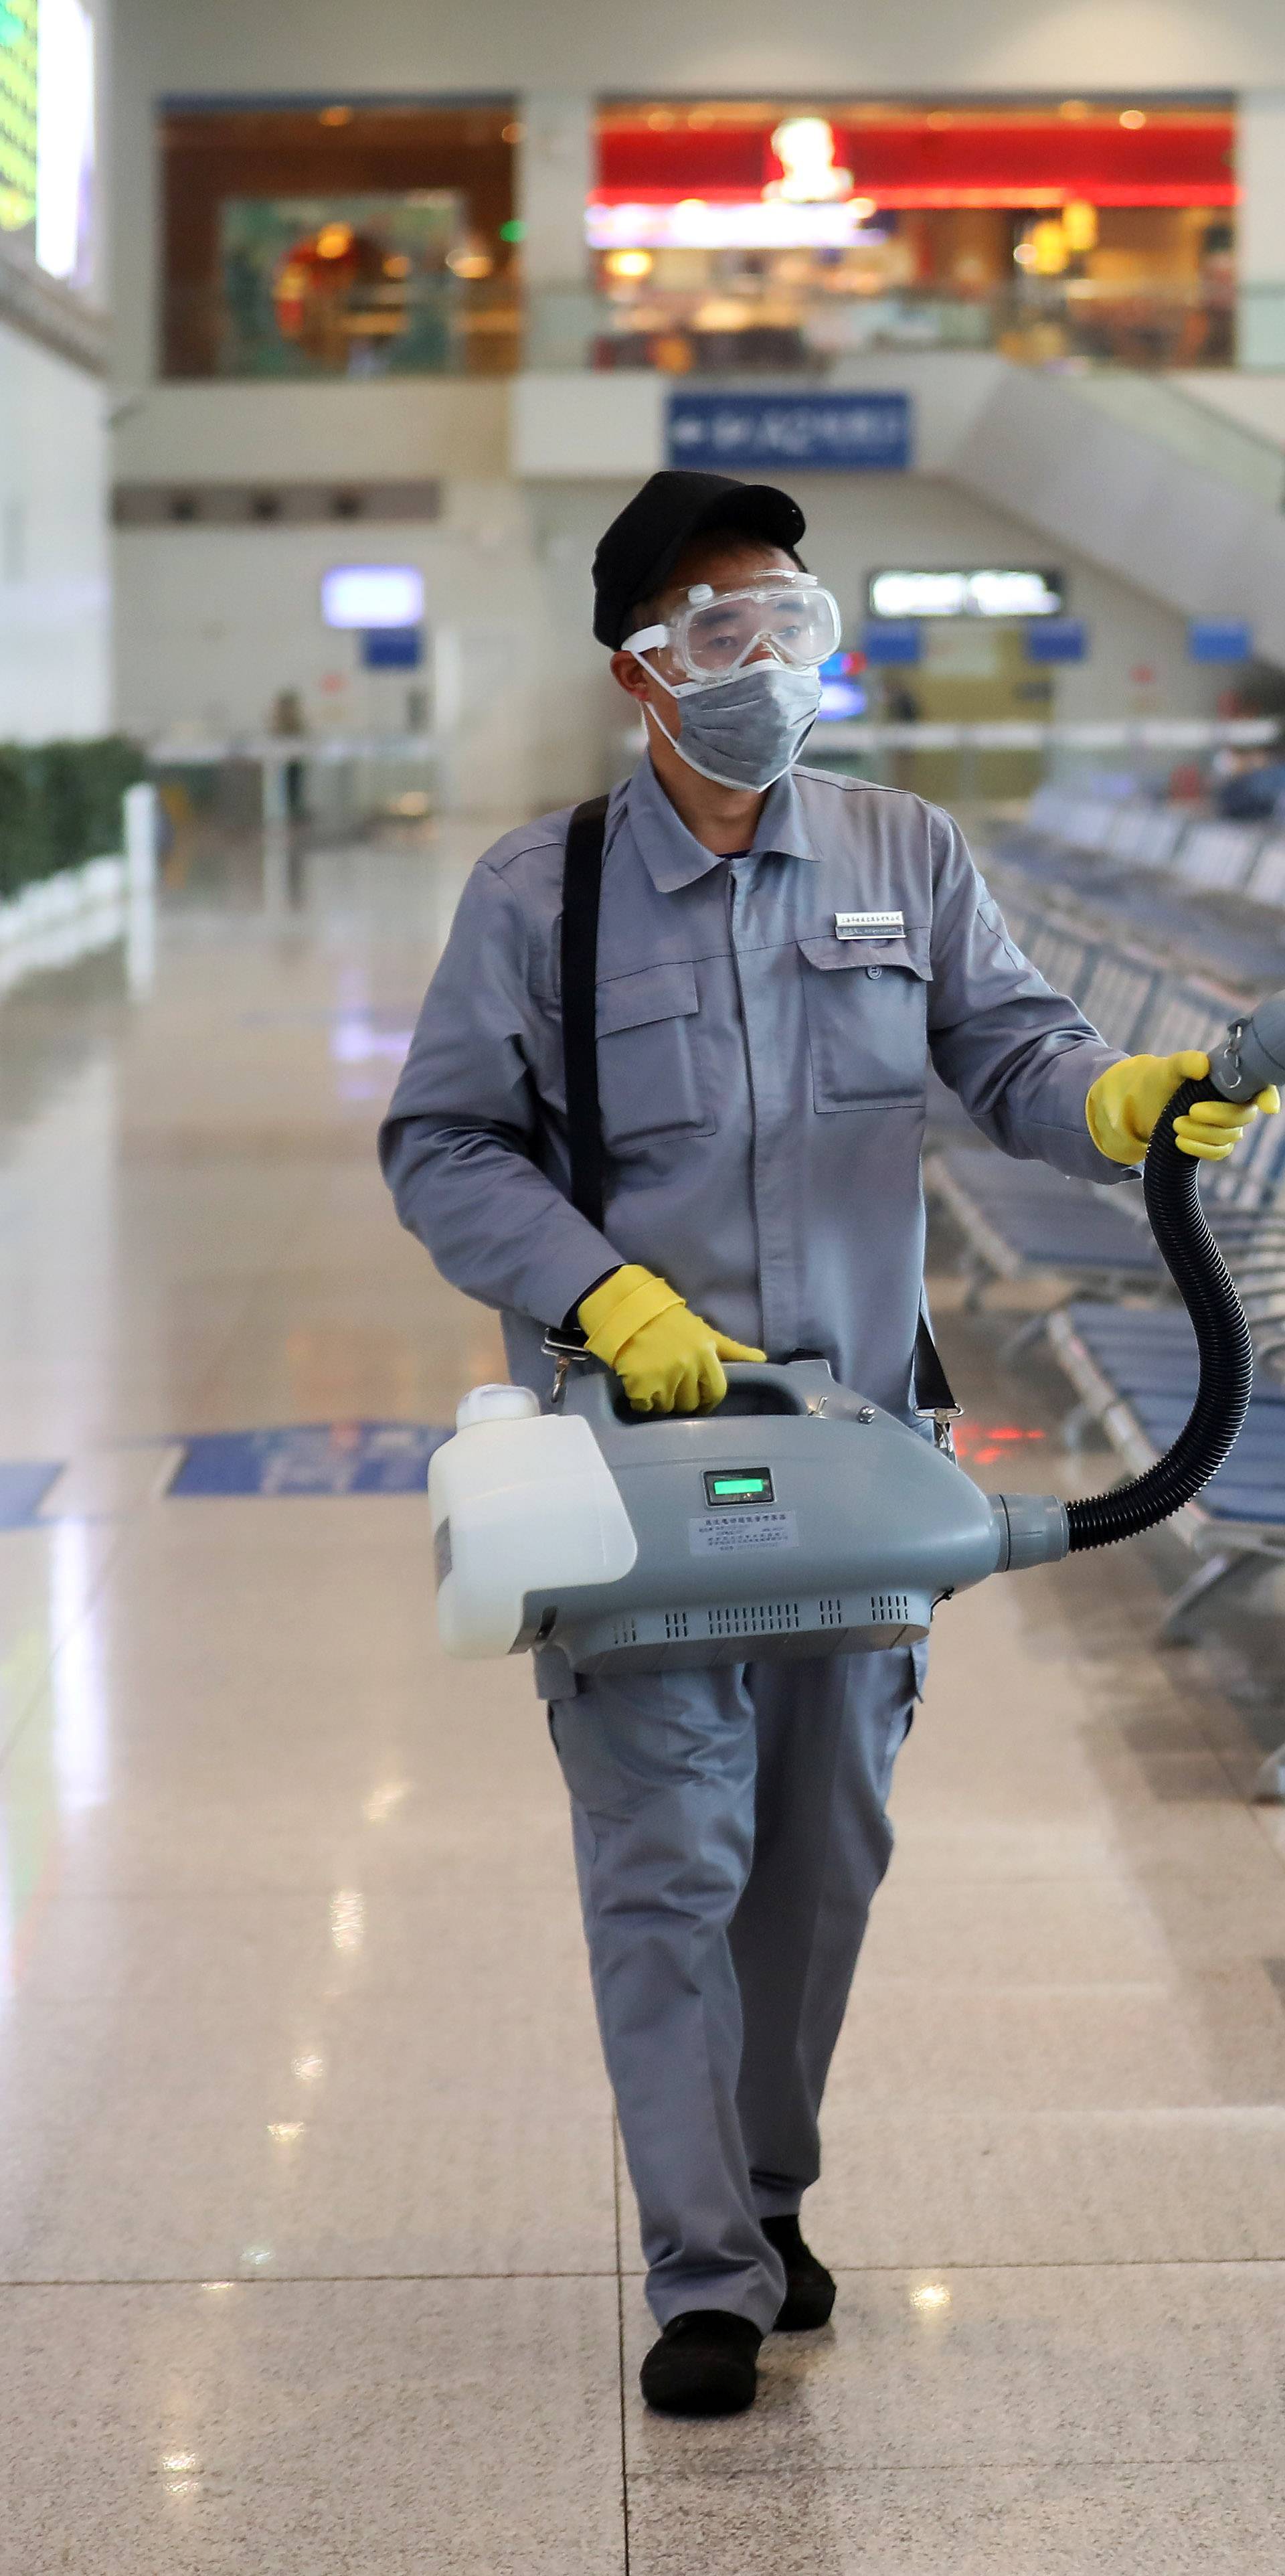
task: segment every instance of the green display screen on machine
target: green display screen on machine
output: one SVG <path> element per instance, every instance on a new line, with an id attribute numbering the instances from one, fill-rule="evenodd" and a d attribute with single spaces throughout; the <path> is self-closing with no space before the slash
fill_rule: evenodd
<path id="1" fill-rule="evenodd" d="M 774 1494 L 771 1473 L 767 1470 L 745 1470 L 704 1471 L 704 1485 L 707 1505 L 741 1505 L 773 1502 Z"/>

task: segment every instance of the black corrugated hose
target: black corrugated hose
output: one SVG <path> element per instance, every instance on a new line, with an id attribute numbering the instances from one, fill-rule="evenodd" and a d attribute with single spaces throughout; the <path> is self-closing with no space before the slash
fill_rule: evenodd
<path id="1" fill-rule="evenodd" d="M 1196 1101 L 1223 1097 L 1209 1080 L 1184 1082 L 1166 1106 L 1148 1147 L 1143 1176 L 1147 1212 L 1156 1241 L 1191 1318 L 1199 1352 L 1199 1387 L 1189 1419 L 1171 1447 L 1144 1474 L 1106 1493 L 1068 1503 L 1071 1553 L 1129 1538 L 1173 1515 L 1195 1496 L 1225 1460 L 1243 1424 L 1252 1388 L 1252 1344 L 1237 1292 L 1201 1209 L 1198 1186 L 1199 1160 L 1183 1153 L 1174 1140 L 1174 1121 Z"/>

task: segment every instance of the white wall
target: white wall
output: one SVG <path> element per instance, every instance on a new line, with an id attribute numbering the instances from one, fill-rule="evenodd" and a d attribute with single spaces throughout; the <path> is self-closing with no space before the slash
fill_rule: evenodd
<path id="1" fill-rule="evenodd" d="M 608 685 L 582 615 L 583 561 L 569 571 L 560 548 L 561 518 L 548 533 L 519 486 L 497 481 L 450 484 L 441 521 L 419 525 L 119 532 L 115 544 L 120 704 L 126 724 L 148 736 L 188 726 L 216 737 L 263 730 L 275 692 L 288 685 L 300 689 L 313 730 L 397 730 L 404 721 L 407 696 L 424 675 L 362 672 L 357 637 L 323 627 L 318 587 L 326 566 L 353 560 L 415 563 L 424 573 L 428 622 L 458 646 L 463 710 L 455 765 L 460 799 L 477 810 L 540 809 L 583 781 L 597 787 Z M 595 496 L 585 521 L 584 540 L 605 514 Z"/>
<path id="2" fill-rule="evenodd" d="M 108 728 L 110 655 L 105 514 L 106 456 L 105 389 L 98 380 L 0 323 L 0 739 L 34 740 L 60 735 L 93 735 Z"/>
<path id="3" fill-rule="evenodd" d="M 947 87 L 982 92 L 1036 88 L 1107 92 L 1115 85 L 1168 90 L 1285 81 L 1285 24 L 1275 0 L 1225 0 L 1216 12 L 1200 0 L 905 0 L 895 9 L 884 0 L 812 0 L 806 11 L 784 11 L 772 0 L 655 0 L 645 10 L 605 11 L 596 0 L 566 0 L 535 10 L 524 0 L 493 0 L 470 12 L 437 0 L 367 0 L 361 11 L 342 0 L 264 10 L 259 0 L 116 0 L 122 37 L 137 55 L 150 50 L 158 89 L 317 91 L 546 88 L 702 91 L 721 95 L 848 90 L 858 94 Z"/>
<path id="4" fill-rule="evenodd" d="M 115 541 L 124 718 L 147 735 L 190 724 L 216 735 L 262 728 L 275 690 L 288 684 L 302 690 L 314 728 L 392 727 L 400 718 L 413 675 L 362 675 L 354 638 L 329 634 L 319 621 L 318 584 L 326 564 L 351 559 L 417 562 L 425 574 L 430 619 L 460 637 L 465 717 L 454 771 L 457 801 L 478 811 L 538 810 L 596 789 L 610 773 L 614 735 L 626 713 L 591 636 L 591 557 L 598 535 L 635 487 L 630 482 L 451 484 L 442 523 L 405 529 L 131 530 Z M 894 476 L 795 478 L 809 524 L 806 557 L 835 589 L 851 630 L 863 619 L 866 573 L 880 565 L 1050 561 L 1059 551 L 1031 529 L 933 481 Z M 1130 672 L 1145 662 L 1158 674 L 1145 703 L 1170 712 L 1204 711 L 1212 701 L 1211 679 L 1186 662 L 1182 621 L 1110 574 L 1060 553 L 1071 580 L 1071 606 L 1093 629 L 1093 660 L 1056 674 L 1057 712 L 1065 718 L 1123 713 L 1141 704 Z M 323 689 L 326 674 L 342 676 L 342 690 Z"/>
<path id="5" fill-rule="evenodd" d="M 328 481 L 502 476 L 508 471 L 510 386 L 507 379 L 405 377 L 361 382 L 295 383 L 154 383 L 119 397 L 113 440 L 113 474 L 117 481 Z"/>
<path id="6" fill-rule="evenodd" d="M 1130 673 L 1144 664 L 1157 672 L 1148 694 L 1158 713 L 1202 713 L 1212 705 L 1211 675 L 1186 661 L 1185 621 L 1153 599 L 1019 520 L 985 506 L 949 485 L 896 475 L 844 477 L 798 476 L 790 481 L 809 519 L 804 559 L 834 587 L 848 626 L 857 626 L 863 613 L 867 573 L 880 567 L 1023 563 L 1057 566 L 1069 577 L 1068 612 L 1088 622 L 1092 657 L 1082 665 L 1060 666 L 1053 671 L 1056 715 L 1064 721 L 1123 715 L 1137 706 L 1138 692 Z"/>
<path id="7" fill-rule="evenodd" d="M 1184 372 L 1168 379 L 1190 398 L 1219 413 L 1280 448 L 1285 449 L 1285 371 L 1252 372 L 1222 369 Z"/>

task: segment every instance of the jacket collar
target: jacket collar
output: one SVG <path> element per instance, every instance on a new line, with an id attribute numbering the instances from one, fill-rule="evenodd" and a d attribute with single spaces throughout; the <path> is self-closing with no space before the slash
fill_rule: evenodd
<path id="1" fill-rule="evenodd" d="M 646 754 L 616 798 L 608 824 L 608 841 L 626 824 L 658 891 L 665 893 L 679 890 L 727 863 L 722 855 L 710 851 L 694 838 L 668 799 Z M 788 772 L 768 790 L 750 854 L 815 860 L 794 772 Z"/>

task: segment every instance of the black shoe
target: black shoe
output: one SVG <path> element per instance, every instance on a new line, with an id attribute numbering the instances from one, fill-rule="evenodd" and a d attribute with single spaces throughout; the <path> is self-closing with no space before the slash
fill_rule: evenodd
<path id="1" fill-rule="evenodd" d="M 737 2315 L 711 2309 L 687 2311 L 672 2319 L 645 2357 L 640 2374 L 640 2387 L 647 2404 L 655 2411 L 688 2417 L 726 2415 L 745 2410 L 754 2402 L 757 2388 L 756 2360 L 763 2336 L 751 2322 Z"/>
<path id="2" fill-rule="evenodd" d="M 786 2271 L 786 2295 L 774 2323 L 774 2332 L 794 2332 L 815 2330 L 829 2321 L 836 2295 L 835 2279 L 809 2250 L 801 2234 L 797 2217 L 788 2215 L 764 2218 L 761 2222 L 762 2232 L 783 2260 Z"/>

